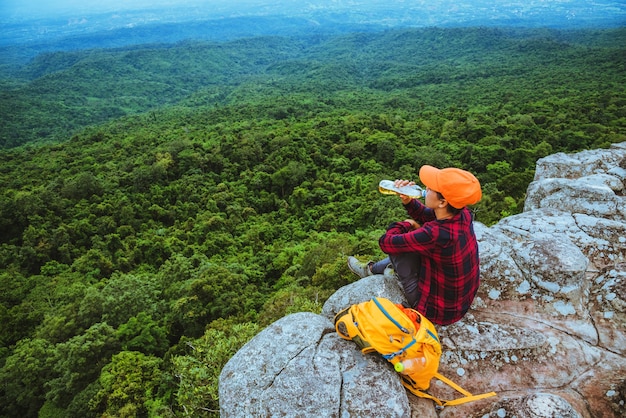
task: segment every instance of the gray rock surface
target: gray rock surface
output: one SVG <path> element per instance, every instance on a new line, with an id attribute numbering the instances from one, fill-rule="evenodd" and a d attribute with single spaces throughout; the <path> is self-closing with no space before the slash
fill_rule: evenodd
<path id="1" fill-rule="evenodd" d="M 339 338 L 332 323 L 322 316 L 310 313 L 295 313 L 278 320 L 256 336 L 233 356 L 221 372 L 219 393 L 222 417 L 366 417 L 370 416 L 405 417 L 411 414 L 407 396 L 387 396 L 391 393 L 403 393 L 404 389 L 394 372 L 388 366 L 386 361 L 377 356 L 363 356 L 353 343 Z"/>
<path id="2" fill-rule="evenodd" d="M 497 396 L 435 412 L 433 402 L 407 394 L 387 362 L 373 355 L 364 356 L 353 343 L 342 340 L 336 335 L 332 322 L 335 313 L 348 306 L 379 296 L 403 303 L 404 299 L 398 282 L 381 276 L 371 276 L 340 289 L 326 301 L 321 314 L 301 313 L 288 316 L 271 325 L 242 348 L 225 366 L 220 377 L 221 417 L 287 416 L 292 417 L 390 417 L 461 418 L 513 417 L 524 418 L 555 417 L 626 417 L 626 227 L 626 142 L 604 150 L 585 151 L 574 155 L 554 154 L 538 161 L 535 179 L 529 186 L 524 213 L 503 219 L 491 228 L 475 222 L 481 257 L 481 287 L 472 308 L 463 320 L 446 327 L 438 327 L 444 350 L 439 371 L 472 393 L 496 391 Z M 446 400 L 460 395 L 441 382 L 433 380 L 430 393 Z"/>

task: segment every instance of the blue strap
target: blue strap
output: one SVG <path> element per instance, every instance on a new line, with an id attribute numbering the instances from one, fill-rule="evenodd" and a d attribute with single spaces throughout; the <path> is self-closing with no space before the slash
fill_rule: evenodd
<path id="1" fill-rule="evenodd" d="M 410 331 L 397 322 L 384 308 L 374 296 L 373 300 L 376 305 L 386 317 L 404 333 L 406 334 L 410 334 Z M 388 354 L 384 354 L 381 356 L 387 360 L 390 360 L 395 357 L 402 354 L 409 348 L 417 342 L 413 337 L 410 342 L 406 346 L 395 352 Z"/>
<path id="2" fill-rule="evenodd" d="M 429 335 L 436 341 L 439 343 L 439 341 L 437 337 L 433 332 L 428 329 L 426 330 Z"/>
<path id="3" fill-rule="evenodd" d="M 400 329 L 403 333 L 410 334 L 410 331 L 399 324 L 384 308 L 378 301 L 375 297 L 372 299 L 376 305 L 389 320 Z"/>
<path id="4" fill-rule="evenodd" d="M 390 360 L 396 356 L 403 354 L 410 347 L 417 342 L 414 338 L 413 338 L 410 343 L 398 351 L 388 354 L 382 354 L 382 357 L 389 361 Z"/>

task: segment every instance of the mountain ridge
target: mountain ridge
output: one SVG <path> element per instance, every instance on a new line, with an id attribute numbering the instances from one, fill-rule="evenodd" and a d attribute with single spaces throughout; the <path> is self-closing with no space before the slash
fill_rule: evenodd
<path id="1" fill-rule="evenodd" d="M 526 84 L 522 89 L 541 101 L 543 93 L 530 85 L 543 85 L 543 91 L 558 91 L 568 88 L 576 92 L 594 87 L 599 94 L 609 88 L 608 79 L 619 81 L 624 75 L 619 71 L 626 29 L 584 31 L 484 28 L 420 28 L 388 30 L 374 33 L 288 37 L 272 36 L 236 39 L 226 42 L 184 41 L 174 44 L 157 44 L 105 49 L 93 49 L 41 54 L 3 80 L 0 105 L 4 110 L 5 123 L 0 129 L 0 142 L 5 148 L 35 141 L 65 140 L 82 127 L 175 104 L 194 106 L 199 104 L 224 105 L 243 99 L 256 101 L 277 95 L 303 93 L 317 99 L 323 95 L 327 101 L 352 89 L 365 94 L 394 92 L 404 96 L 402 102 L 407 108 L 466 104 L 499 105 L 498 97 L 516 97 L 501 81 Z M 471 94 L 457 96 L 464 89 L 475 89 Z M 578 74 L 577 78 L 563 77 L 564 73 Z"/>

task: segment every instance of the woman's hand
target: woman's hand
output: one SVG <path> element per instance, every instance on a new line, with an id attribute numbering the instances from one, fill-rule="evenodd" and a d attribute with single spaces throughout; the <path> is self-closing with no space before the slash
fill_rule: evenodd
<path id="1" fill-rule="evenodd" d="M 415 182 L 407 180 L 398 179 L 394 181 L 394 186 L 400 188 L 406 186 L 415 185 Z M 410 197 L 405 195 L 399 194 L 401 195 L 399 195 L 403 204 L 408 204 L 413 198 Z"/>
<path id="2" fill-rule="evenodd" d="M 399 188 L 402 187 L 410 185 L 415 185 L 415 182 L 407 180 L 398 179 L 394 181 L 394 186 Z"/>
<path id="3" fill-rule="evenodd" d="M 407 222 L 411 224 L 411 229 L 417 229 L 422 226 L 413 219 L 405 219 L 404 222 Z"/>

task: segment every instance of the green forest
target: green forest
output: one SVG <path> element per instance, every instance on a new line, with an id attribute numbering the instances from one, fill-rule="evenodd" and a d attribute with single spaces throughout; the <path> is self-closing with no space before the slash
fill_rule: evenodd
<path id="1" fill-rule="evenodd" d="M 220 42 L 198 41 L 42 53 L 20 66 L 0 67 L 0 417 L 219 417 L 218 378 L 222 366 L 249 339 L 272 322 L 294 311 L 320 311 L 323 303 L 336 289 L 355 280 L 345 264 L 348 254 L 365 259 L 381 257 L 376 240 L 390 222 L 406 216 L 398 199 L 377 192 L 380 179 L 415 179 L 422 164 L 470 169 L 481 181 L 484 199 L 472 208 L 476 221 L 489 225 L 522 210 L 527 186 L 533 179 L 536 159 L 555 153 L 606 147 L 626 140 L 626 29 L 572 31 L 539 29 L 468 28 L 428 28 L 331 35 L 257 37 Z"/>

